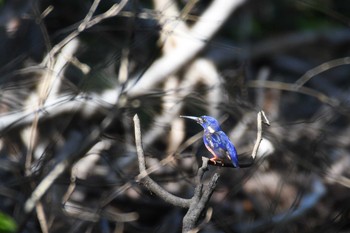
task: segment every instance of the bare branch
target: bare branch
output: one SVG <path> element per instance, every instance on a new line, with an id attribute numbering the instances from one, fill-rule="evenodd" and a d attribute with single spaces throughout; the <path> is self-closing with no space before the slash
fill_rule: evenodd
<path id="1" fill-rule="evenodd" d="M 176 49 L 157 60 L 153 64 L 143 75 L 141 79 L 136 83 L 130 83 L 131 86 L 127 94 L 131 97 L 142 94 L 148 91 L 158 83 L 166 79 L 171 74 L 175 72 L 188 62 L 199 52 L 205 47 L 207 41 L 215 34 L 232 12 L 240 6 L 245 1 L 241 0 L 233 0 L 229 1 L 223 0 L 215 0 L 203 14 L 200 19 L 192 28 L 188 36 L 190 38 L 200 38 L 195 40 L 192 39 L 180 42 Z M 215 19 L 216 23 L 208 24 L 208 21 L 212 21 Z"/>
<path id="2" fill-rule="evenodd" d="M 248 82 L 248 86 L 256 88 L 256 87 L 261 88 L 261 87 L 288 91 L 295 92 L 311 96 L 317 99 L 321 102 L 329 105 L 336 108 L 339 107 L 339 100 L 328 96 L 318 91 L 307 87 L 301 86 L 298 88 L 296 88 L 295 84 L 276 81 L 264 81 L 262 82 L 258 80 L 253 80 Z"/>
<path id="3" fill-rule="evenodd" d="M 58 95 L 56 99 L 50 99 L 43 104 L 39 109 L 32 110 L 32 106 L 30 106 L 26 109 L 19 111 L 10 112 L 5 114 L 0 114 L 1 119 L 0 126 L 0 135 L 4 134 L 7 130 L 11 128 L 31 124 L 37 116 L 40 120 L 43 120 L 56 117 L 61 114 L 73 112 L 79 112 L 83 113 L 85 117 L 90 117 L 92 113 L 99 112 L 108 112 L 108 109 L 118 102 L 120 93 L 119 90 L 113 90 L 111 91 L 106 91 L 100 94 L 96 93 L 85 94 L 81 94 L 74 96 L 64 94 Z"/>
<path id="4" fill-rule="evenodd" d="M 254 160 L 256 156 L 262 139 L 262 122 L 263 122 L 268 125 L 270 125 L 268 119 L 266 117 L 265 113 L 262 111 L 260 111 L 257 116 L 257 137 L 256 142 L 253 149 L 252 153 L 252 157 Z M 263 120 L 262 118 L 263 116 Z"/>
<path id="5" fill-rule="evenodd" d="M 198 220 L 205 207 L 206 207 L 215 189 L 218 180 L 220 176 L 218 173 L 215 173 L 212 178 L 210 182 L 203 191 L 203 185 L 199 184 L 196 189 L 195 196 L 191 199 L 195 200 L 191 203 L 190 207 L 183 220 L 183 232 L 189 232 L 195 228 L 198 224 Z"/>
<path id="6" fill-rule="evenodd" d="M 115 4 L 108 10 L 106 12 L 94 17 L 91 16 L 94 12 L 97 6 L 100 1 L 99 0 L 95 0 L 93 4 L 90 9 L 88 14 L 79 26 L 77 30 L 73 31 L 71 34 L 64 38 L 61 42 L 54 46 L 52 50 L 50 52 L 50 56 L 54 56 L 61 48 L 73 39 L 77 37 L 82 31 L 87 29 L 97 24 L 103 20 L 117 15 L 124 7 L 128 1 L 129 0 L 124 0 L 119 3 L 120 4 Z"/>
<path id="7" fill-rule="evenodd" d="M 166 202 L 179 207 L 186 208 L 190 207 L 191 199 L 186 199 L 178 197 L 168 192 L 160 186 L 148 176 L 146 169 L 144 154 L 142 146 L 141 131 L 140 123 L 138 115 L 136 114 L 133 119 L 134 120 L 135 128 L 135 140 L 138 158 L 140 174 L 141 176 L 140 182 L 141 182 L 151 191 L 155 193 L 155 194 Z"/>
<path id="8" fill-rule="evenodd" d="M 84 30 L 85 30 L 85 29 L 90 21 L 98 6 L 100 2 L 100 0 L 94 0 L 93 4 L 92 4 L 88 13 L 85 17 L 82 23 L 79 25 L 78 30 L 80 32 Z"/>
<path id="9" fill-rule="evenodd" d="M 144 154 L 142 146 L 141 133 L 140 122 L 137 113 L 134 117 L 135 131 L 135 140 L 138 157 L 140 174 L 140 181 L 151 191 L 166 202 L 179 207 L 185 208 L 189 208 L 183 220 L 183 232 L 189 232 L 197 226 L 198 221 L 199 217 L 208 203 L 213 192 L 214 192 L 219 175 L 218 173 L 214 174 L 211 180 L 208 185 L 204 186 L 202 182 L 202 178 L 204 174 L 208 169 L 208 159 L 203 157 L 203 162 L 202 166 L 199 170 L 197 175 L 197 179 L 198 183 L 195 189 L 194 196 L 190 199 L 180 198 L 171 194 L 165 190 L 149 177 L 146 169 L 145 162 Z"/>
<path id="10" fill-rule="evenodd" d="M 295 82 L 295 88 L 298 89 L 300 88 L 307 82 L 317 75 L 324 72 L 328 70 L 339 66 L 346 65 L 350 64 L 350 57 L 346 57 L 337 59 L 329 61 L 328 61 L 308 71 L 301 77 Z"/>

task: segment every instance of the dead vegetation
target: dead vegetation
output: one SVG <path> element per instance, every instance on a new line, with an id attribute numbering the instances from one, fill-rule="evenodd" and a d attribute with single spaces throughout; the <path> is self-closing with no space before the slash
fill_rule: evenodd
<path id="1" fill-rule="evenodd" d="M 283 1 L 264 0 L 259 2 L 239 0 L 191 1 L 133 1 L 129 0 L 113 1 L 14 1 L 1 2 L 0 89 L 0 220 L 16 225 L 18 232 L 180 232 L 190 230 L 195 232 L 349 232 L 349 169 L 350 165 L 349 116 L 349 23 L 347 2 Z M 263 109 L 272 125 L 264 129 L 262 141 L 253 164 L 240 169 L 224 168 L 202 164 L 202 156 L 208 155 L 201 140 L 201 128 L 182 120 L 179 115 L 211 115 L 222 121 L 222 126 L 238 149 L 241 163 L 246 165 L 253 150 L 257 131 L 256 114 Z M 133 116 L 139 115 L 146 172 L 140 169 L 135 139 Z M 177 207 L 165 201 L 144 182 L 145 177 L 184 202 Z M 189 228 L 183 228 L 183 218 L 192 221 Z M 15 228 L 11 225 L 3 231 L 13 232 Z M 206 201 L 199 201 L 205 195 Z"/>

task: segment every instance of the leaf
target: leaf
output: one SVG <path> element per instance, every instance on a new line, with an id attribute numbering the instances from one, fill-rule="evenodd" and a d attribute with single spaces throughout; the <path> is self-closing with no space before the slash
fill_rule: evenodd
<path id="1" fill-rule="evenodd" d="M 9 216 L 1 212 L 0 213 L 0 233 L 11 233 L 16 231 L 17 227 L 17 225 L 15 221 Z"/>

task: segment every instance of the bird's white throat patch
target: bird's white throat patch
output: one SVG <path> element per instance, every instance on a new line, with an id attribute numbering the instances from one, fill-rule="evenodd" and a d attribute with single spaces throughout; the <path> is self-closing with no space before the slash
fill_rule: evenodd
<path id="1" fill-rule="evenodd" d="M 207 128 L 211 134 L 215 132 L 215 130 L 210 126 L 207 127 Z"/>

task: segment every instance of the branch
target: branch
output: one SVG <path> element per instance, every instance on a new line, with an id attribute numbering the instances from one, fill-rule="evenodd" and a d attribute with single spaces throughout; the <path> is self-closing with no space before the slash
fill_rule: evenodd
<path id="1" fill-rule="evenodd" d="M 51 51 L 50 50 L 48 59 L 49 58 L 54 56 L 60 51 L 62 47 L 78 36 L 80 33 L 89 28 L 108 18 L 115 16 L 122 10 L 128 1 L 129 0 L 125 0 L 121 1 L 118 5 L 117 3 L 113 5 L 110 9 L 103 13 L 94 17 L 92 17 L 92 16 L 96 9 L 100 1 L 101 0 L 95 0 L 90 9 L 88 13 L 82 22 L 78 27 L 77 30 L 74 31 L 66 37 L 59 43 L 53 47 Z"/>
<path id="2" fill-rule="evenodd" d="M 248 82 L 248 87 L 257 88 L 268 88 L 273 89 L 282 90 L 299 93 L 313 97 L 317 99 L 322 103 L 328 104 L 328 105 L 332 107 L 337 108 L 337 110 L 341 110 L 339 106 L 340 102 L 336 98 L 330 97 L 326 95 L 319 91 L 303 86 L 296 86 L 297 84 L 281 82 L 279 81 L 265 81 L 253 80 Z"/>
<path id="3" fill-rule="evenodd" d="M 260 111 L 257 116 L 257 137 L 256 142 L 253 149 L 252 153 L 252 157 L 254 160 L 256 156 L 261 142 L 262 140 L 262 122 L 269 126 L 270 124 L 264 112 L 262 111 Z"/>
<path id="4" fill-rule="evenodd" d="M 142 146 L 141 133 L 140 121 L 138 116 L 137 113 L 134 117 L 135 131 L 135 140 L 138 158 L 140 174 L 141 175 L 139 181 L 142 183 L 151 191 L 166 202 L 175 206 L 177 206 L 183 208 L 187 208 L 189 207 L 191 203 L 191 199 L 186 199 L 178 197 L 170 193 L 164 189 L 160 186 L 148 176 L 148 172 L 146 170 L 144 154 Z"/>
<path id="5" fill-rule="evenodd" d="M 28 113 L 28 108 L 20 111 L 15 111 L 4 114 L 0 114 L 0 136 L 6 133 L 6 131 L 15 127 L 19 127 L 28 125 L 32 123 L 35 119 L 35 117 L 38 117 L 40 121 L 53 118 L 59 115 L 67 113 L 75 113 L 79 112 L 83 113 L 85 117 L 90 117 L 92 113 L 99 112 L 108 112 L 109 108 L 113 107 L 113 104 L 117 103 L 119 99 L 119 92 L 113 90 L 113 92 L 105 92 L 101 94 L 97 94 L 93 93 L 89 94 L 80 94 L 75 96 L 63 94 L 59 95 L 56 99 L 51 99 L 46 102 L 38 109 L 33 110 Z"/>
<path id="6" fill-rule="evenodd" d="M 314 77 L 328 70 L 335 68 L 339 66 L 348 65 L 350 64 L 350 57 L 343 57 L 345 58 L 340 58 L 328 61 L 324 63 L 309 70 L 301 77 L 295 82 L 295 89 L 299 89 L 303 86 Z"/>
<path id="7" fill-rule="evenodd" d="M 149 92 L 150 89 L 166 79 L 173 73 L 178 70 L 186 64 L 198 53 L 206 46 L 206 42 L 211 39 L 214 34 L 216 33 L 233 11 L 239 7 L 245 0 L 214 0 L 212 3 L 193 27 L 186 37 L 191 39 L 189 40 L 183 40 L 172 52 L 167 54 L 155 61 L 149 69 L 143 74 L 141 79 L 137 83 L 131 82 L 127 94 L 130 97 L 134 97 Z M 211 21 L 215 19 L 215 23 Z M 199 39 L 192 39 L 197 38 Z"/>
<path id="8" fill-rule="evenodd" d="M 199 184 L 196 189 L 194 197 L 191 199 L 195 200 L 191 203 L 190 207 L 183 220 L 183 232 L 189 232 L 194 229 L 198 224 L 198 220 L 201 214 L 207 205 L 215 189 L 218 180 L 220 176 L 218 173 L 215 173 L 212 178 L 209 184 L 207 185 L 205 190 L 203 192 L 203 185 Z"/>
<path id="9" fill-rule="evenodd" d="M 150 191 L 154 193 L 163 200 L 168 203 L 172 205 L 184 208 L 189 208 L 183 220 L 183 232 L 189 232 L 194 229 L 195 229 L 199 218 L 201 214 L 207 205 L 213 192 L 214 192 L 219 175 L 218 173 L 214 174 L 211 180 L 207 186 L 203 186 L 202 179 L 204 174 L 208 169 L 208 159 L 203 157 L 203 162 L 202 166 L 199 170 L 197 176 L 197 185 L 195 189 L 194 196 L 190 199 L 186 199 L 175 196 L 167 191 L 165 190 L 149 177 L 146 168 L 145 163 L 144 152 L 142 147 L 141 132 L 140 122 L 137 113 L 134 117 L 135 131 L 135 140 L 138 158 L 140 174 L 139 182 L 143 183 Z"/>

